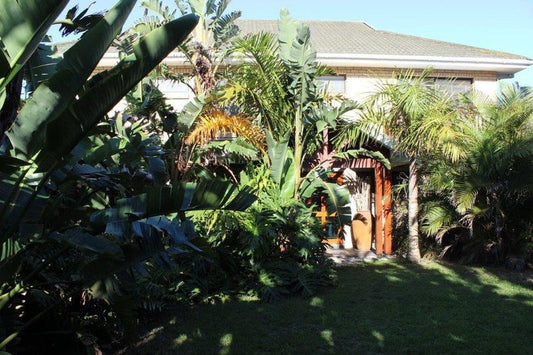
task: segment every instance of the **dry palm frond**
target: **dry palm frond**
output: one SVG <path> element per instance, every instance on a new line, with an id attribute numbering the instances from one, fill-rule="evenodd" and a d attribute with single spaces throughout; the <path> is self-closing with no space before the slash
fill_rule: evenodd
<path id="1" fill-rule="evenodd" d="M 242 116 L 231 115 L 231 116 L 220 110 L 214 110 L 203 115 L 189 135 L 186 140 L 186 144 L 196 144 L 205 145 L 210 141 L 217 138 L 221 133 L 232 133 L 246 140 L 262 151 L 264 151 L 265 139 L 263 132 L 253 125 L 250 119 Z"/>

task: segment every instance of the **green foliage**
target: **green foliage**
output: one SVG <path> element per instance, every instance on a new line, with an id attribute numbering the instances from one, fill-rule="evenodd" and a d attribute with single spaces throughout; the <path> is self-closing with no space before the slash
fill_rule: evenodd
<path id="1" fill-rule="evenodd" d="M 320 289 L 333 283 L 334 277 L 330 262 L 325 257 L 320 223 L 313 215 L 312 209 L 292 197 L 280 195 L 277 185 L 273 182 L 269 172 L 261 165 L 257 167 L 249 165 L 246 171 L 241 172 L 241 182 L 254 188 L 254 192 L 259 198 L 248 211 L 239 213 L 231 212 L 213 212 L 196 214 L 192 217 L 198 226 L 203 226 L 202 234 L 208 236 L 209 248 L 203 248 L 204 253 L 209 250 L 210 260 L 218 264 L 217 269 L 225 274 L 224 279 L 232 280 L 233 288 L 259 295 L 263 300 L 274 301 L 295 294 L 308 296 L 316 293 Z"/>
<path id="2" fill-rule="evenodd" d="M 84 9 L 78 13 L 78 4 L 69 9 L 64 19 L 60 21 L 56 21 L 55 24 L 60 23 L 61 25 L 60 29 L 62 36 L 66 36 L 72 34 L 77 34 L 85 32 L 96 25 L 102 18 L 104 16 L 102 12 L 98 13 L 88 14 L 87 13 L 91 6 L 94 5 L 94 2 L 90 4 Z"/>
<path id="3" fill-rule="evenodd" d="M 506 88 L 496 103 L 480 104 L 465 97 L 463 105 L 458 111 L 463 114 L 453 123 L 464 138 L 447 144 L 458 154 L 450 155 L 437 150 L 435 156 L 428 159 L 427 171 L 429 187 L 435 191 L 433 195 L 427 195 L 431 203 L 426 204 L 424 230 L 444 243 L 447 256 L 461 259 L 466 262 L 493 262 L 502 263 L 510 255 L 526 255 L 525 246 L 530 239 L 533 213 L 530 207 L 533 196 L 530 183 L 532 172 L 529 162 L 533 157 L 533 134 L 532 129 L 533 101 L 530 95 L 524 94 L 515 89 Z M 438 198 L 440 203 L 432 202 Z"/>
<path id="4" fill-rule="evenodd" d="M 226 101 L 241 107 L 249 115 L 256 118 L 257 124 L 264 127 L 267 140 L 267 156 L 265 162 L 269 167 L 271 176 L 279 194 L 282 199 L 297 198 L 307 198 L 322 191 L 326 192 L 337 211 L 342 209 L 336 202 L 348 202 L 348 190 L 344 188 L 334 188 L 322 181 L 317 172 L 325 161 L 310 163 L 311 167 L 304 166 L 304 162 L 317 153 L 322 143 L 323 131 L 327 129 L 335 129 L 342 116 L 358 106 L 349 100 L 342 100 L 338 103 L 330 101 L 317 90 L 317 80 L 322 75 L 326 75 L 328 71 L 316 63 L 316 52 L 311 46 L 309 29 L 304 25 L 292 20 L 286 10 L 282 10 L 278 38 L 267 33 L 249 35 L 236 40 L 228 53 L 248 59 L 229 69 L 228 83 L 224 88 Z"/>
<path id="5" fill-rule="evenodd" d="M 280 197 L 284 199 L 289 199 L 294 195 L 296 187 L 295 180 L 295 176 L 294 155 L 292 150 L 289 146 L 289 137 L 282 139 L 278 142 L 274 140 L 270 133 L 267 133 L 267 140 L 268 152 L 270 163 L 270 174 L 274 182 L 279 188 L 281 196 Z"/>
<path id="6" fill-rule="evenodd" d="M 135 2 L 123 0 L 114 8 L 73 46 L 65 52 L 62 61 L 57 64 L 55 74 L 36 88 L 34 93 L 20 112 L 16 121 L 7 133 L 11 143 L 18 153 L 28 159 L 34 156 L 44 144 L 48 125 L 59 118 L 82 88 L 86 81 L 113 40 L 118 34 L 129 13 L 132 9 Z M 94 43 L 100 44 L 95 47 Z"/>
<path id="7" fill-rule="evenodd" d="M 239 29 L 235 22 L 241 15 L 241 11 L 226 12 L 230 0 L 217 1 L 211 0 L 176 0 L 175 3 L 182 15 L 192 14 L 198 17 L 199 21 L 192 34 L 191 38 L 180 45 L 181 49 L 192 67 L 192 75 L 180 76 L 170 75 L 165 77 L 180 81 L 189 85 L 194 81 L 190 87 L 198 95 L 202 94 L 208 96 L 215 87 L 218 79 L 217 71 L 225 56 L 225 49 L 237 34 Z M 176 9 L 172 9 L 157 0 L 144 0 L 141 4 L 145 9 L 144 17 L 138 20 L 128 33 L 122 37 L 122 47 L 127 48 L 131 37 L 142 35 L 174 19 L 176 14 Z"/>
<path id="8" fill-rule="evenodd" d="M 29 59 L 32 55 L 51 24 L 68 3 L 68 0 L 50 0 L 46 1 L 30 1 L 11 3 L 4 1 L 0 3 L 0 38 L 2 42 L 2 48 L 0 51 L 0 107 L 2 107 L 5 97 L 5 89 L 7 85 L 15 76 Z M 16 31 L 12 30 L 16 27 Z"/>
<path id="9" fill-rule="evenodd" d="M 88 78 L 121 28 L 136 1 L 122 0 L 65 53 L 62 61 L 52 60 L 45 76 L 30 70 L 37 86 L 7 134 L 11 146 L 2 156 L 0 191 L 0 224 L 2 248 L 0 309 L 8 324 L 4 330 L 2 348 L 22 333 L 20 343 L 32 344 L 26 329 L 39 329 L 44 316 L 55 310 L 47 328 L 74 340 L 76 331 L 84 333 L 83 318 L 102 312 L 112 312 L 111 328 L 121 318 L 123 330 L 130 331 L 133 318 L 129 317 L 133 298 L 128 293 L 128 269 L 139 268 L 150 257 L 163 260 L 166 250 L 164 239 L 191 230 L 190 222 L 183 221 L 177 226 L 164 217 L 157 224 L 149 220 L 131 222 L 133 232 L 120 236 L 102 232 L 88 223 L 90 215 L 113 206 L 126 197 L 142 193 L 139 176 L 150 176 L 153 182 L 164 183 L 166 174 L 157 140 L 145 134 L 138 124 L 129 129 L 123 127 L 121 115 L 109 124 L 99 126 L 105 115 L 125 94 L 186 37 L 196 24 L 197 18 L 191 15 L 171 22 L 148 34 L 133 46 L 133 53 L 110 70 Z M 21 57 L 8 53 L 15 60 L 2 75 L 3 82 L 8 82 L 31 55 L 63 4 L 56 2 L 56 7 L 48 9 L 27 2 L 20 6 L 22 13 L 17 14 L 19 4 L 1 14 L 11 14 L 11 19 L 1 19 L 2 41 L 8 41 L 7 50 L 21 49 Z M 193 193 L 194 201 L 199 206 L 206 200 L 213 207 L 216 197 Z M 18 32 L 21 26 L 4 26 L 17 19 L 31 30 Z M 22 43 L 9 41 L 15 30 Z M 41 65 L 42 61 L 34 57 L 29 63 Z M 78 317 L 72 316 L 78 306 L 81 310 Z M 231 196 L 224 196 L 224 203 L 229 204 Z M 96 343 L 83 341 L 90 349 Z M 160 213 L 181 212 L 178 208 Z M 154 207 L 143 209 L 154 214 Z M 91 296 L 87 296 L 86 288 L 91 288 Z M 179 239 L 172 242 L 177 246 L 181 243 Z M 246 203 L 241 195 L 241 206 Z"/>

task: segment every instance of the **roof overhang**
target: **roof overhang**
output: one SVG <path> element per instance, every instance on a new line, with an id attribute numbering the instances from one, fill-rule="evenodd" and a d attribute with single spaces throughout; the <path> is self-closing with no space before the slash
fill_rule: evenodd
<path id="1" fill-rule="evenodd" d="M 436 70 L 475 71 L 480 71 L 495 72 L 504 76 L 510 76 L 533 65 L 533 60 L 529 59 L 480 58 L 468 57 L 452 57 L 393 55 L 376 55 L 354 54 L 317 53 L 317 60 L 324 65 L 334 67 L 369 68 L 414 69 L 425 69 L 430 67 Z M 163 62 L 170 66 L 184 67 L 188 66 L 185 56 L 180 52 L 176 51 L 169 54 Z M 109 67 L 114 65 L 119 61 L 118 52 L 108 52 L 103 57 L 99 64 L 100 67 Z M 228 58 L 225 64 L 235 64 L 241 62 L 244 58 Z"/>
<path id="2" fill-rule="evenodd" d="M 430 67 L 436 70 L 480 71 L 484 71 L 495 72 L 500 74 L 511 75 L 527 68 L 533 64 L 533 60 L 529 59 L 480 58 L 470 57 L 448 57 L 426 56 L 394 55 L 338 54 L 332 53 L 317 53 L 317 60 L 321 63 L 327 66 L 338 67 L 355 67 L 378 68 L 417 69 L 425 69 Z"/>

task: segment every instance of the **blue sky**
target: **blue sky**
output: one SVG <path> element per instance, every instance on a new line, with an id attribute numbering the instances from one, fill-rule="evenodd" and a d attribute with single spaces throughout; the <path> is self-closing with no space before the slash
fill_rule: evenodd
<path id="1" fill-rule="evenodd" d="M 242 11 L 242 18 L 255 19 L 275 19 L 279 17 L 279 10 L 284 7 L 288 8 L 293 18 L 305 20 L 328 20 L 365 21 L 377 29 L 424 37 L 508 52 L 533 58 L 533 0 L 449 0 L 445 1 L 397 0 L 376 0 L 368 1 L 346 0 L 269 0 L 263 1 L 241 0 L 232 0 L 229 9 Z M 511 81 L 517 81 L 524 86 L 533 86 L 533 67 L 517 74 Z M 109 8 L 114 2 L 107 0 L 96 0 L 93 10 Z M 143 14 L 139 8 L 130 17 L 129 22 Z M 92 0 L 78 0 L 81 6 L 89 4 Z M 163 0 L 166 4 L 173 5 L 174 0 Z M 58 36 L 54 35 L 56 41 Z"/>

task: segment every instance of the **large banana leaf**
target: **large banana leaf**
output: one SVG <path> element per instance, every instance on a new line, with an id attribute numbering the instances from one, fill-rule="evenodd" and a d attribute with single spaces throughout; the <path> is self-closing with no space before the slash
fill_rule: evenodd
<path id="1" fill-rule="evenodd" d="M 192 127 L 196 121 L 196 120 L 203 110 L 206 105 L 205 95 L 201 94 L 201 95 L 196 96 L 189 102 L 185 105 L 181 113 L 178 118 L 178 128 L 180 128 L 187 133 Z"/>
<path id="2" fill-rule="evenodd" d="M 21 235 L 34 234 L 35 227 L 37 227 L 48 200 L 48 196 L 43 190 L 35 192 L 35 188 L 24 182 L 24 175 L 17 171 L 8 174 L 0 173 L 0 243 L 7 241 L 11 236 L 12 233 L 6 233 L 16 225 Z M 12 160 L 1 158 L 0 162 L 5 161 L 13 166 L 3 170 L 10 170 L 15 167 L 24 165 L 18 160 Z"/>
<path id="3" fill-rule="evenodd" d="M 296 187 L 295 176 L 295 170 L 293 154 L 292 150 L 289 146 L 289 139 L 288 135 L 278 142 L 275 141 L 270 132 L 267 131 L 266 135 L 268 155 L 271 163 L 271 176 L 279 188 L 280 190 L 281 197 L 286 198 L 290 198 L 294 195 L 294 191 Z"/>
<path id="4" fill-rule="evenodd" d="M 279 38 L 280 56 L 285 63 L 288 69 L 288 73 L 291 81 L 287 89 L 292 95 L 295 101 L 296 105 L 300 106 L 300 112 L 303 112 L 310 102 L 314 101 L 316 93 L 315 76 L 317 71 L 316 52 L 311 45 L 310 34 L 309 27 L 299 23 L 291 18 L 287 10 L 283 8 L 279 24 Z M 296 119 L 302 119 L 297 117 Z"/>
<path id="5" fill-rule="evenodd" d="M 300 192 L 302 199 L 310 198 L 310 197 L 317 193 L 325 193 L 328 197 L 327 209 L 329 214 L 336 212 L 340 223 L 343 224 L 348 224 L 351 222 L 350 195 L 349 191 L 346 185 L 339 185 L 335 183 L 330 183 L 325 181 L 325 171 L 323 171 L 317 176 L 306 179 L 303 183 Z"/>
<path id="6" fill-rule="evenodd" d="M 107 255 L 119 259 L 123 259 L 124 255 L 120 247 L 113 241 L 102 237 L 93 235 L 85 232 L 79 228 L 75 228 L 67 231 L 63 234 L 56 233 L 51 236 L 51 238 L 61 243 L 83 250 L 98 254 Z"/>
<path id="7" fill-rule="evenodd" d="M 110 45 L 119 33 L 134 5 L 137 0 L 122 0 L 113 8 L 73 46 L 65 52 L 63 60 L 57 64 L 57 72 L 49 79 L 37 87 L 32 96 L 20 112 L 17 119 L 6 134 L 17 152 L 27 157 L 33 157 L 42 147 L 46 138 L 46 133 L 49 123 L 56 119 L 64 112 L 83 86 Z"/>
<path id="8" fill-rule="evenodd" d="M 39 158 L 41 168 L 44 169 L 70 152 L 83 137 L 99 122 L 102 117 L 114 107 L 116 103 L 173 50 L 177 45 L 183 41 L 196 25 L 198 20 L 195 15 L 187 15 L 170 22 L 154 30 L 139 41 L 134 47 L 134 54 L 125 58 L 114 68 L 96 75 L 89 81 L 78 99 L 59 117 L 48 125 L 46 142 Z"/>
<path id="9" fill-rule="evenodd" d="M 27 91 L 32 93 L 40 83 L 48 79 L 54 75 L 56 71 L 58 63 L 62 60 L 61 56 L 58 52 L 56 46 L 51 43 L 51 38 L 45 38 L 39 45 L 28 62 L 29 65 L 25 68 L 25 79 L 28 83 L 30 87 Z"/>
<path id="10" fill-rule="evenodd" d="M 48 30 L 50 26 L 67 4 L 69 0 L 28 0 L 22 1 L 4 0 L 0 0 L 0 108 L 4 104 L 1 98 L 6 86 L 14 77 L 30 57 Z"/>
<path id="11" fill-rule="evenodd" d="M 297 37 L 297 35 L 299 24 L 297 21 L 292 19 L 289 14 L 288 10 L 284 8 L 280 12 L 280 20 L 278 23 L 280 56 L 284 61 L 288 61 L 292 59 L 292 54 L 291 56 L 293 40 Z"/>
<path id="12" fill-rule="evenodd" d="M 107 233 L 122 235 L 130 229 L 130 222 L 156 216 L 161 216 L 193 210 L 220 209 L 230 209 L 236 211 L 243 211 L 255 201 L 256 197 L 245 190 L 237 191 L 237 187 L 229 182 L 221 180 L 206 179 L 197 184 L 180 182 L 170 186 L 157 186 L 149 187 L 145 193 L 134 197 L 122 199 L 116 202 L 116 207 L 96 212 L 91 217 L 91 223 L 98 229 L 105 228 Z"/>

